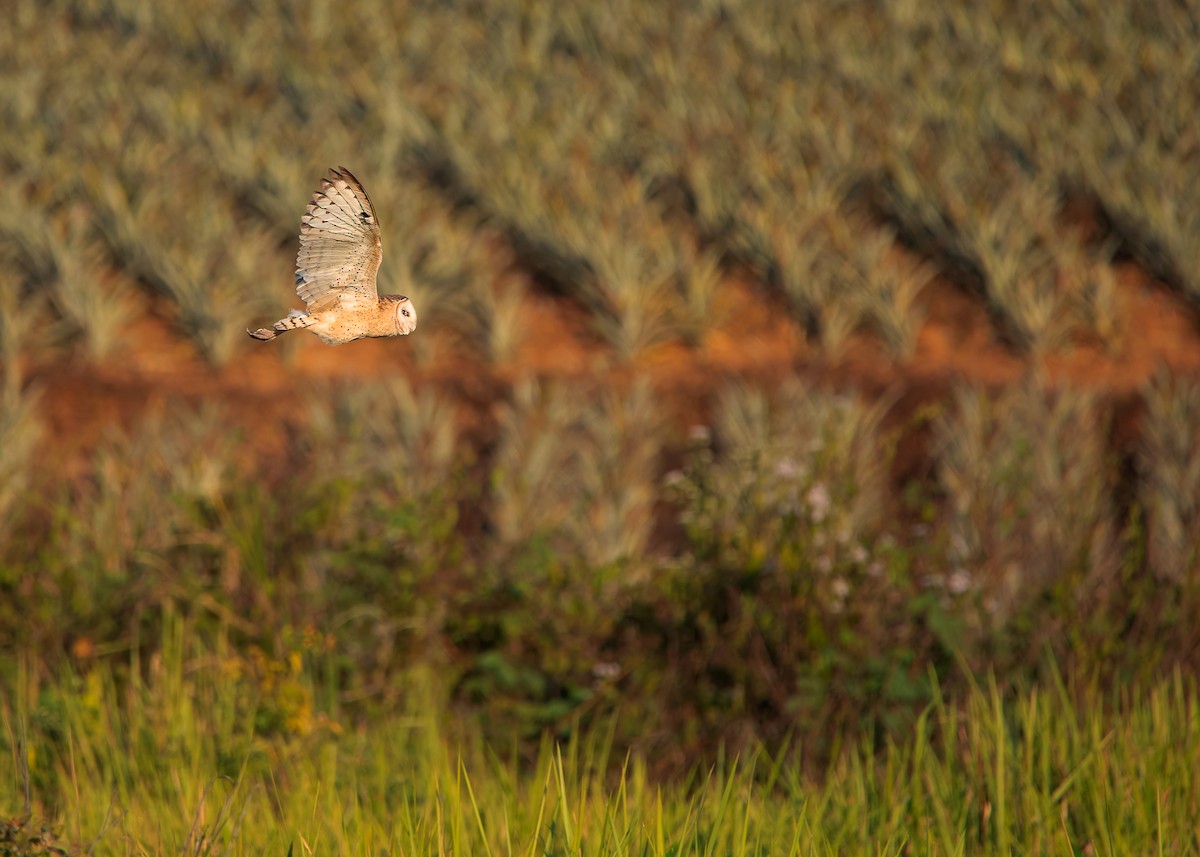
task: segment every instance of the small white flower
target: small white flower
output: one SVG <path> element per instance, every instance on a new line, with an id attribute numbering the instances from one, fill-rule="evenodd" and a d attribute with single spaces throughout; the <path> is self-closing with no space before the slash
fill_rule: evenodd
<path id="1" fill-rule="evenodd" d="M 946 581 L 946 587 L 949 592 L 956 595 L 960 595 L 967 592 L 971 587 L 971 577 L 964 569 L 958 569 L 950 574 Z"/>
<path id="2" fill-rule="evenodd" d="M 816 483 L 808 491 L 805 498 L 811 514 L 811 518 L 814 523 L 821 523 L 827 516 L 831 508 L 831 498 L 829 490 L 824 483 Z"/>
<path id="3" fill-rule="evenodd" d="M 620 675 L 621 669 L 619 664 L 615 662 L 599 662 L 593 665 L 592 672 L 595 677 L 602 680 L 610 681 L 616 678 Z"/>
<path id="4" fill-rule="evenodd" d="M 836 577 L 831 584 L 831 590 L 834 597 L 840 601 L 845 599 L 848 595 L 850 591 L 849 583 L 842 577 Z"/>
<path id="5" fill-rule="evenodd" d="M 860 544 L 855 544 L 851 549 L 850 554 L 850 558 L 852 562 L 858 565 L 862 565 L 868 560 L 869 556 L 865 548 Z"/>
<path id="6" fill-rule="evenodd" d="M 793 459 L 788 456 L 779 461 L 775 467 L 775 475 L 780 478 L 785 479 L 801 479 L 804 475 L 804 468 Z"/>

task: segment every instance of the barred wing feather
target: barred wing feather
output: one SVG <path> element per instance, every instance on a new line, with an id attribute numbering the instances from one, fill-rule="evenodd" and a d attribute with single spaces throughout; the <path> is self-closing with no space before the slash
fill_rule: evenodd
<path id="1" fill-rule="evenodd" d="M 378 298 L 376 279 L 382 256 L 380 231 L 374 209 L 362 185 L 345 167 L 330 170 L 313 196 L 302 219 L 295 277 L 297 294 L 305 301 L 309 314 L 345 305 L 375 304 Z"/>

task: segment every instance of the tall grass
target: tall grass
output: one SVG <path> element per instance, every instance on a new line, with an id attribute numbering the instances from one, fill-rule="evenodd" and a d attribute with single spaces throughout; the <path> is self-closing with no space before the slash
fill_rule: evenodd
<path id="1" fill-rule="evenodd" d="M 581 731 L 561 745 L 545 739 L 529 758 L 481 742 L 476 725 L 449 712 L 438 677 L 420 669 L 405 676 L 406 710 L 365 727 L 344 722 L 336 706 L 322 707 L 322 646 L 302 642 L 279 658 L 239 655 L 223 634 L 204 646 L 187 614 L 168 607 L 155 656 L 115 655 L 80 662 L 77 669 L 51 679 L 26 657 L 6 661 L 0 703 L 0 742 L 11 775 L 0 778 L 0 819 L 32 815 L 68 853 L 248 853 L 705 854 L 861 853 L 866 854 L 1189 853 L 1198 847 L 1193 822 L 1200 808 L 1192 768 L 1200 746 L 1195 683 L 1179 673 L 1143 691 L 1110 696 L 1085 686 L 1076 700 L 1061 683 L 1006 698 L 992 685 L 974 688 L 960 708 L 936 698 L 911 731 L 876 751 L 868 738 L 850 737 L 839 759 L 817 776 L 799 767 L 787 751 L 773 755 L 760 748 L 699 767 L 681 784 L 656 784 L 640 753 L 614 758 L 608 726 Z"/>

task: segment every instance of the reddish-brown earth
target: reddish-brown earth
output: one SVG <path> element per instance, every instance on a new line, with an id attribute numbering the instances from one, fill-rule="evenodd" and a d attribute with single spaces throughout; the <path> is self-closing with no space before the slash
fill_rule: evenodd
<path id="1" fill-rule="evenodd" d="M 82 466 L 95 443 L 110 426 L 129 426 L 146 413 L 188 403 L 218 402 L 228 414 L 231 426 L 242 430 L 265 465 L 285 452 L 289 429 L 306 420 L 305 397 L 325 395 L 331 387 L 398 373 L 418 382 L 447 385 L 464 401 L 463 420 L 485 423 L 510 382 L 520 377 L 596 378 L 618 385 L 637 372 L 651 378 L 667 412 L 680 428 L 705 419 L 712 392 L 732 379 L 771 384 L 795 374 L 818 386 L 894 397 L 897 418 L 904 421 L 919 405 L 945 397 L 954 382 L 964 380 L 995 387 L 1017 380 L 1039 360 L 1052 383 L 1082 385 L 1112 394 L 1118 403 L 1118 434 L 1131 438 L 1136 419 L 1138 389 L 1161 363 L 1180 373 L 1200 372 L 1200 327 L 1195 310 L 1133 263 L 1120 263 L 1115 270 L 1126 318 L 1123 337 L 1111 353 L 1095 342 L 1076 342 L 1044 358 L 1034 358 L 1006 346 L 980 300 L 943 278 L 935 279 L 921 295 L 926 317 L 913 358 L 901 364 L 891 361 L 879 342 L 869 333 L 854 334 L 839 360 L 830 361 L 789 316 L 781 300 L 747 276 L 734 273 L 726 283 L 719 309 L 720 322 L 695 348 L 675 341 L 645 350 L 631 366 L 619 363 L 589 328 L 586 313 L 570 301 L 548 293 L 510 264 L 501 276 L 522 281 L 525 289 L 524 338 L 510 364 L 490 367 L 474 359 L 452 331 L 427 324 L 410 339 L 368 340 L 332 348 L 300 332 L 273 344 L 250 343 L 228 366 L 212 368 L 179 336 L 156 302 L 130 327 L 124 349 L 100 365 L 61 356 L 30 367 L 30 380 L 41 388 L 48 444 L 67 468 Z M 429 337 L 419 354 L 415 337 Z"/>

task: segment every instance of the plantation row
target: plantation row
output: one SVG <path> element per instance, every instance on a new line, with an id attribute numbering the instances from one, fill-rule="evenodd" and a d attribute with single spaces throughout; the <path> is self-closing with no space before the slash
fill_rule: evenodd
<path id="1" fill-rule="evenodd" d="M 527 265 L 590 309 L 597 332 L 624 358 L 668 337 L 696 341 L 718 321 L 716 295 L 728 264 L 746 265 L 782 294 L 813 339 L 835 357 L 855 329 L 873 329 L 895 359 L 911 357 L 925 312 L 917 296 L 942 268 L 986 301 L 1001 334 L 1019 348 L 1050 353 L 1083 336 L 1119 353 L 1128 332 L 1110 261 L 1122 249 L 1191 298 L 1200 291 L 1200 190 L 1196 169 L 1200 63 L 1194 10 L 1180 3 L 1104 4 L 1058 0 L 1029 9 L 998 1 L 951 8 L 910 3 L 699 4 L 689 8 L 572 2 L 522 10 L 505 3 L 398 3 L 333 15 L 323 0 L 152 6 L 133 0 L 17 0 L 12 24 L 0 38 L 0 157 L 7 175 L 0 207 L 0 250 L 17 273 L 3 283 L 4 358 L 46 344 L 34 315 L 48 302 L 54 341 L 76 342 L 98 359 L 118 348 L 134 282 L 168 298 L 178 326 L 214 364 L 234 358 L 248 318 L 264 315 L 289 297 L 288 268 L 301 207 L 325 165 L 346 162 L 367 182 L 381 215 L 386 253 L 383 286 L 416 295 L 424 322 L 457 325 L 488 359 L 504 358 L 517 334 L 512 298 L 486 286 L 472 265 L 476 225 L 456 223 L 416 177 L 509 235 Z M 1097 200 L 1110 231 L 1096 237 L 1061 212 L 1063 197 Z M 920 248 L 930 261 L 898 265 L 890 252 L 898 237 Z"/>

